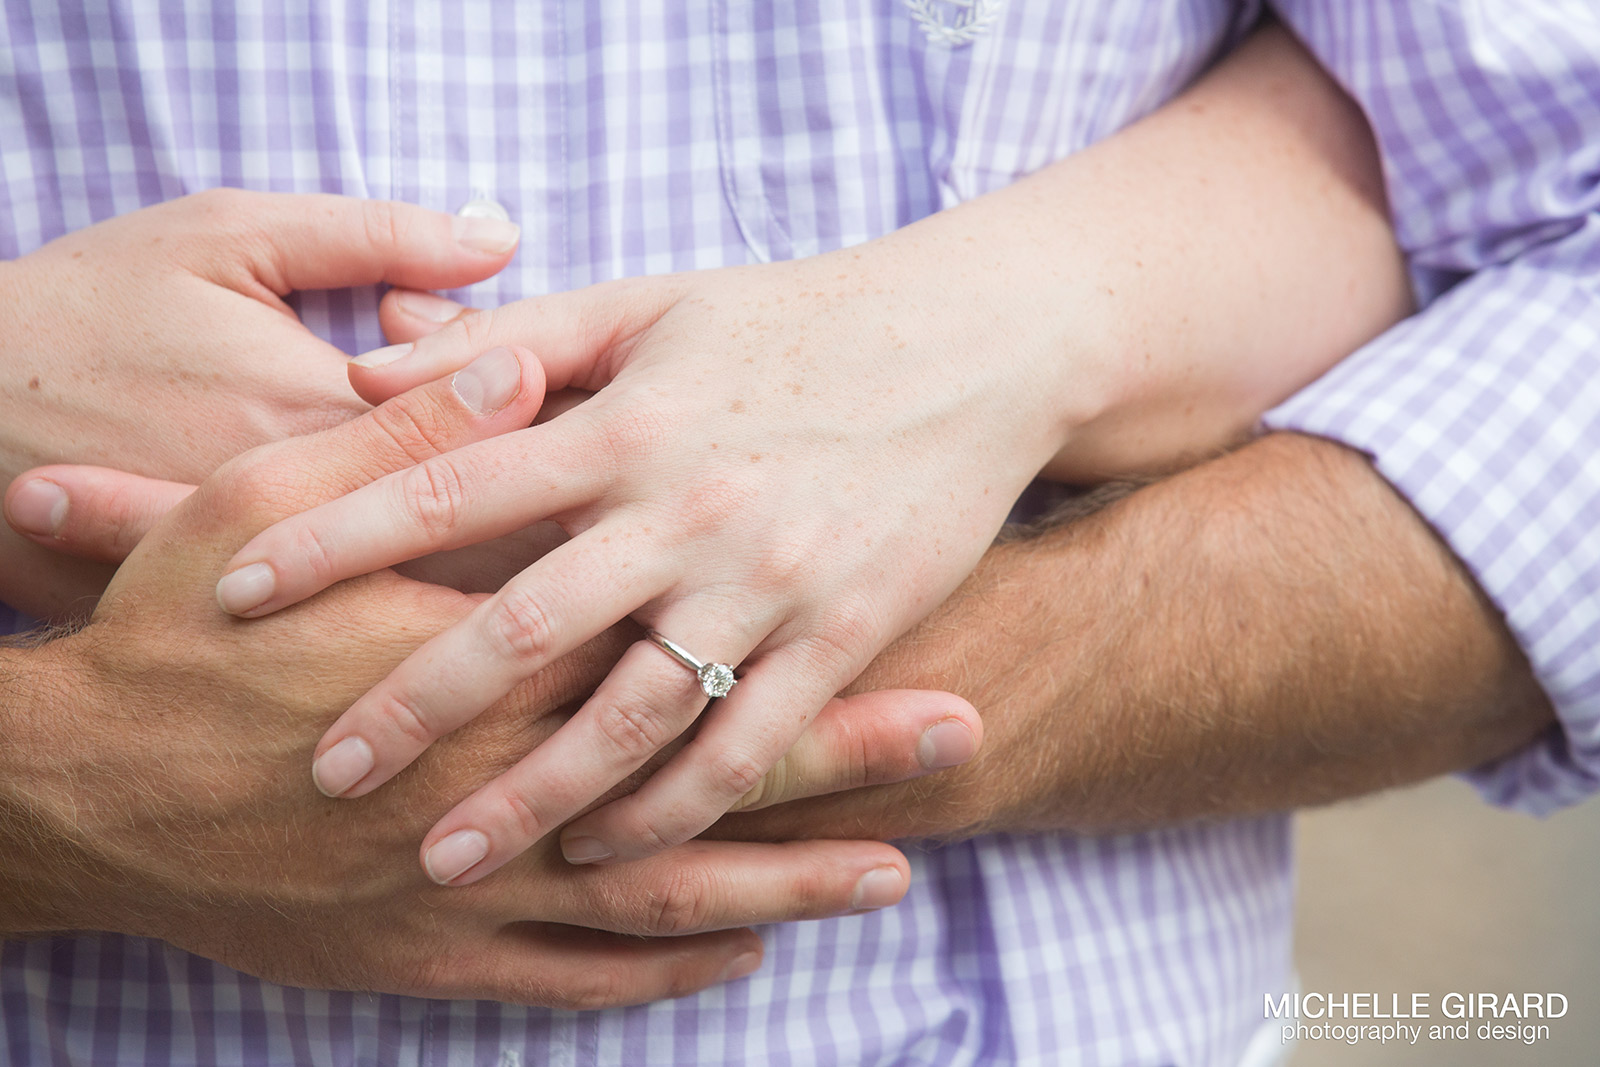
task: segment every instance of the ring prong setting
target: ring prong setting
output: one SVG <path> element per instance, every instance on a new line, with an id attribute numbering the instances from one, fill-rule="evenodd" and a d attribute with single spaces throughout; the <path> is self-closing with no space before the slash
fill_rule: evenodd
<path id="1" fill-rule="evenodd" d="M 725 697 L 732 689 L 736 681 L 733 670 L 729 665 L 718 663 L 706 663 L 698 669 L 697 674 L 702 690 L 708 698 L 715 699 Z"/>

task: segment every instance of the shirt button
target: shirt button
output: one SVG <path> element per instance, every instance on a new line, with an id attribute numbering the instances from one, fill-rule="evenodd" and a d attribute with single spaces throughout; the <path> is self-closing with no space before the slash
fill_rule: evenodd
<path id="1" fill-rule="evenodd" d="M 502 221 L 510 221 L 510 214 L 501 204 L 491 198 L 487 192 L 482 190 L 475 190 L 471 199 L 464 204 L 457 212 L 459 216 L 469 218 L 490 218 Z"/>

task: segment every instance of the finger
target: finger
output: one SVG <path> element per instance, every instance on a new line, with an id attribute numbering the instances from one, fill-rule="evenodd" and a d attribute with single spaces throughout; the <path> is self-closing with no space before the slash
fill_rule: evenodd
<path id="1" fill-rule="evenodd" d="M 464 885 L 487 875 L 575 816 L 639 768 L 686 730 L 709 701 L 695 673 L 646 640 L 632 646 L 578 713 L 522 760 L 463 800 L 432 828 L 423 841 L 424 868 L 437 882 Z M 706 650 L 725 654 L 730 662 L 740 662 L 769 632 L 772 619 L 736 625 L 679 613 L 667 616 L 661 624 L 676 632 L 696 634 Z M 463 834 L 487 845 L 486 855 L 475 858 L 469 871 L 441 859 L 454 854 L 450 845 L 440 845 Z"/>
<path id="2" fill-rule="evenodd" d="M 458 317 L 473 310 L 452 300 L 427 291 L 398 288 L 392 288 L 384 295 L 379 306 L 379 322 L 386 339 L 392 344 L 411 342 L 435 332 Z"/>
<path id="3" fill-rule="evenodd" d="M 909 886 L 909 863 L 895 847 L 876 841 L 809 841 L 768 844 L 695 841 L 637 863 L 569 868 L 570 876 L 560 879 L 566 894 L 554 904 L 557 921 L 644 936 L 673 936 L 747 925 L 819 919 L 897 904 Z"/>
<path id="4" fill-rule="evenodd" d="M 255 618 L 294 604 L 337 582 L 424 556 L 498 538 L 579 506 L 597 493 L 598 474 L 577 475 L 574 458 L 598 454 L 587 442 L 596 436 L 587 420 L 566 420 L 561 426 L 551 425 L 450 450 L 435 448 L 433 456 L 279 522 L 253 537 L 224 568 L 229 575 L 247 568 L 266 568 L 272 583 L 255 587 L 259 597 L 224 602 L 227 611 Z"/>
<path id="5" fill-rule="evenodd" d="M 982 739 L 981 717 L 964 698 L 939 691 L 883 690 L 831 700 L 807 730 L 756 787 L 733 804 L 729 812 L 752 811 L 795 800 L 864 787 L 903 781 L 967 762 L 976 754 Z"/>
<path id="6" fill-rule="evenodd" d="M 451 378 L 426 385 L 387 402 L 362 417 L 311 438 L 285 442 L 273 451 L 274 456 L 299 458 L 332 500 L 321 507 L 347 507 L 375 479 L 403 470 L 409 472 L 447 452 L 528 425 L 543 395 L 541 366 L 524 350 L 495 348 Z M 322 573 L 330 561 L 341 558 L 333 541 L 318 540 L 323 531 L 303 518 L 319 509 L 286 518 L 256 537 L 229 563 L 217 585 L 218 601 L 225 611 L 254 617 L 281 605 L 283 589 L 306 589 L 306 572 Z M 250 551 L 275 530 L 280 537 L 268 539 L 274 553 Z M 281 538 L 286 529 L 296 539 L 291 550 Z M 337 464 L 326 461 L 333 454 L 342 458 Z"/>
<path id="7" fill-rule="evenodd" d="M 293 290 L 335 288 L 384 282 L 415 289 L 454 288 L 492 276 L 510 260 L 520 234 L 515 224 L 495 219 L 458 217 L 404 203 L 320 194 L 278 194 L 216 189 L 189 199 L 209 235 L 221 241 L 230 255 L 236 249 L 249 249 L 252 273 L 263 284 L 281 296 Z M 204 267 L 214 268 L 222 259 L 213 255 Z"/>
<path id="8" fill-rule="evenodd" d="M 486 348 L 514 343 L 528 346 L 543 363 L 551 391 L 574 387 L 596 390 L 608 380 L 604 357 L 656 319 L 676 300 L 680 287 L 674 278 L 621 279 L 569 292 L 533 298 L 463 316 L 412 342 L 394 344 L 357 356 L 349 365 L 349 379 L 357 394 L 369 400 L 395 394 L 458 369 Z"/>
<path id="9" fill-rule="evenodd" d="M 573 1011 L 588 1011 L 646 1003 L 689 995 L 711 986 L 744 977 L 758 968 L 764 955 L 761 940 L 748 929 L 673 938 L 641 939 L 595 930 L 546 924 L 517 924 L 500 931 L 487 946 L 474 945 L 429 968 L 432 980 L 418 995 L 457 1000 L 480 999 Z"/>
<path id="10" fill-rule="evenodd" d="M 11 484 L 5 498 L 5 518 L 17 532 L 46 547 L 75 556 L 110 563 L 120 563 L 167 512 L 194 491 L 194 486 L 147 478 L 103 467 L 58 465 L 39 468 L 26 472 Z"/>
<path id="11" fill-rule="evenodd" d="M 755 786 L 796 742 L 820 709 L 858 672 L 821 669 L 816 658 L 789 649 L 763 657 L 723 700 L 702 717 L 698 735 L 653 775 L 640 789 L 574 821 L 562 831 L 562 851 L 571 862 L 606 862 L 637 859 L 685 842 L 710 826 Z"/>
<path id="12" fill-rule="evenodd" d="M 615 533 L 606 523 L 552 551 L 479 606 L 462 622 L 430 639 L 342 715 L 317 744 L 312 775 L 319 789 L 329 796 L 358 797 L 379 786 L 412 761 L 435 740 L 476 716 L 522 681 L 589 640 L 668 587 L 676 576 L 672 563 L 659 554 L 623 552 L 615 546 L 625 543 L 626 520 L 618 520 Z"/>

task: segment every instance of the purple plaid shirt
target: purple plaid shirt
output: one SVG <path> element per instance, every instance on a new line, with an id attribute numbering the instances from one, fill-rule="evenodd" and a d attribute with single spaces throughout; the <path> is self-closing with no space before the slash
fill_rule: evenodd
<path id="1" fill-rule="evenodd" d="M 810 0 L 794 4 L 697 3 L 287 0 L 8 0 L 0 21 L 0 256 L 17 256 L 64 232 L 183 193 L 217 185 L 397 198 L 451 211 L 483 189 L 525 227 L 521 251 L 502 275 L 457 295 L 483 305 L 628 275 L 795 257 L 860 242 L 999 186 L 1112 132 L 1173 96 L 1259 15 L 1248 0 L 969 0 Z M 299 990 L 264 983 L 152 941 L 87 935 L 5 945 L 0 956 L 0 1046 L 13 1064 L 927 1064 L 1222 1064 L 1274 1062 L 1276 1037 L 1258 1041 L 1263 992 L 1290 988 L 1291 836 L 1286 816 L 1111 837 L 993 836 L 912 856 L 913 888 L 903 904 L 880 913 L 766 929 L 769 961 L 755 977 L 678 1001 L 590 1014 Z M 1494 800 L 1541 811 L 1588 794 L 1600 772 L 1600 90 L 1600 20 L 1590 0 L 1283 0 L 1275 6 L 1367 109 L 1384 151 L 1391 203 L 1427 307 L 1271 415 L 1270 424 L 1328 435 L 1364 450 L 1448 540 L 1504 612 L 1561 713 L 1562 729 L 1477 777 Z M 351 352 L 378 345 L 375 290 L 304 295 L 304 321 Z"/>

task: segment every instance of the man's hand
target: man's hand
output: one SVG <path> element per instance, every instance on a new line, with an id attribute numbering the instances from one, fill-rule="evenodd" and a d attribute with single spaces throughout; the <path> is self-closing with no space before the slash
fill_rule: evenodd
<path id="1" fill-rule="evenodd" d="M 875 661 L 855 689 L 902 685 L 946 689 L 967 697 L 985 716 L 983 751 L 967 765 L 923 780 L 846 793 L 724 818 L 715 836 L 771 841 L 816 836 L 957 838 L 982 831 L 1113 831 L 1313 805 L 1472 767 L 1512 751 L 1552 725 L 1552 710 L 1503 622 L 1450 551 L 1361 456 L 1326 440 L 1282 433 L 1141 490 L 1100 512 L 991 551 L 969 581 L 933 615 Z"/>
<path id="2" fill-rule="evenodd" d="M 491 276 L 507 263 L 517 240 L 516 226 L 491 220 L 461 220 L 407 205 L 329 196 L 292 196 L 217 189 L 138 211 L 71 233 L 17 260 L 0 263 L 0 427 L 0 479 L 43 463 L 98 463 L 165 479 L 198 482 L 226 460 L 257 444 L 327 428 L 366 410 L 347 385 L 344 355 L 306 331 L 282 299 L 293 290 L 388 282 L 406 286 L 453 287 Z M 0 599 L 39 617 L 88 613 L 112 570 L 49 553 L 0 528 Z M 12 517 L 47 538 L 71 516 L 61 496 L 42 483 L 13 504 Z"/>
<path id="3" fill-rule="evenodd" d="M 460 373 L 321 434 L 268 446 L 227 465 L 154 528 L 118 573 L 86 629 L 38 648 L 0 653 L 0 835 L 8 860 L 0 879 L 0 931 L 107 929 L 160 938 L 266 978 L 296 984 L 589 1008 L 679 995 L 746 972 L 759 962 L 760 942 L 745 924 L 830 915 L 894 903 L 906 889 L 907 867 L 896 850 L 874 842 L 815 842 L 778 846 L 697 842 L 637 865 L 573 868 L 547 843 L 470 888 L 446 888 L 430 883 L 415 860 L 423 833 L 458 797 L 504 769 L 555 728 L 619 654 L 627 636 L 613 632 L 555 664 L 407 770 L 395 787 L 355 803 L 324 799 L 304 772 L 317 737 L 346 705 L 431 633 L 467 615 L 474 598 L 384 571 L 346 584 L 264 621 L 245 624 L 224 615 L 211 597 L 216 575 L 234 547 L 270 522 L 432 453 L 528 423 L 543 391 L 535 360 L 499 349 Z M 971 710 L 956 698 L 917 696 L 925 725 L 952 718 L 977 730 Z M 470 868 L 483 843 L 464 839 L 433 859 L 436 865 Z M 874 717 L 874 698 L 859 698 L 850 718 Z"/>

